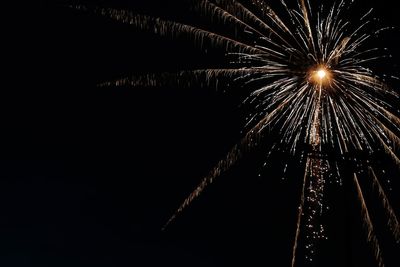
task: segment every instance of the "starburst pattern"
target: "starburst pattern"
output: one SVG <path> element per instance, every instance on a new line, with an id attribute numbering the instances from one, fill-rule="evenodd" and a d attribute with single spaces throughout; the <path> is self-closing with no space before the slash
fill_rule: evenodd
<path id="1" fill-rule="evenodd" d="M 342 184 L 343 171 L 340 162 L 355 161 L 355 167 L 351 177 L 360 202 L 361 215 L 364 221 L 367 238 L 374 250 L 375 257 L 379 266 L 384 266 L 380 245 L 374 230 L 373 220 L 359 178 L 365 176 L 376 189 L 388 219 L 388 224 L 396 241 L 400 241 L 400 225 L 381 181 L 375 171 L 376 166 L 367 159 L 381 151 L 385 152 L 396 166 L 400 166 L 399 152 L 397 148 L 400 144 L 399 94 L 368 68 L 368 64 L 384 57 L 378 53 L 379 49 L 367 47 L 368 41 L 387 28 L 373 28 L 371 18 L 372 9 L 360 17 L 356 26 L 345 18 L 350 13 L 352 1 L 341 0 L 328 7 L 311 8 L 310 0 L 298 0 L 296 7 L 289 7 L 285 0 L 280 0 L 281 15 L 263 0 L 205 0 L 189 1 L 192 10 L 202 17 L 217 25 L 224 25 L 229 29 L 223 34 L 198 27 L 138 14 L 127 10 L 95 7 L 74 6 L 75 8 L 88 10 L 131 25 L 140 30 L 151 32 L 169 39 L 185 38 L 192 41 L 194 46 L 204 50 L 215 47 L 224 49 L 230 63 L 228 68 L 213 69 L 183 70 L 177 73 L 157 73 L 127 77 L 114 81 L 103 83 L 99 86 L 137 86 L 154 87 L 171 86 L 190 87 L 194 85 L 206 87 L 221 87 L 221 83 L 225 83 L 224 90 L 229 90 L 228 84 L 233 83 L 247 89 L 250 93 L 243 102 L 253 108 L 248 115 L 243 137 L 210 172 L 184 201 L 167 223 L 171 223 L 212 181 L 230 168 L 244 155 L 260 144 L 264 137 L 272 132 L 279 133 L 280 139 L 269 147 L 266 160 L 278 150 L 283 151 L 292 157 L 299 158 L 304 165 L 304 176 L 293 247 L 292 267 L 296 264 L 296 253 L 300 237 L 303 233 L 307 260 L 312 261 L 319 241 L 327 238 L 324 232 L 324 225 L 319 223 L 324 210 L 324 191 L 329 178 Z M 367 155 L 362 161 L 352 156 L 358 154 Z"/>

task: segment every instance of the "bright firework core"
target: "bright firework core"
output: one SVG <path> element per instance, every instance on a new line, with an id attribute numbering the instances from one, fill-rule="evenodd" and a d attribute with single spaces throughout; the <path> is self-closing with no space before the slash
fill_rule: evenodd
<path id="1" fill-rule="evenodd" d="M 322 70 L 318 70 L 317 73 L 318 76 L 321 80 L 327 76 L 325 75 L 327 75 L 325 70 L 321 69 Z"/>
<path id="2" fill-rule="evenodd" d="M 319 84 L 324 84 L 329 83 L 331 76 L 332 76 L 330 70 L 324 66 L 319 66 L 311 71 L 310 74 L 312 83 L 313 82 Z"/>

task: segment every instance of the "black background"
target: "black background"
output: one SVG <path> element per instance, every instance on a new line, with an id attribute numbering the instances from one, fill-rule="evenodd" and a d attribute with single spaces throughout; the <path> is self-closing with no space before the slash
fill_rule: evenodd
<path id="1" fill-rule="evenodd" d="M 100 88 L 95 85 L 101 82 L 140 72 L 216 67 L 224 63 L 224 51 L 201 51 L 185 41 L 169 41 L 100 16 L 68 8 L 65 1 L 45 1 L 7 10 L 7 39 L 5 81 L 2 93 L 2 128 L 0 180 L 0 265 L 5 266 L 233 266 L 290 266 L 291 252 L 302 171 L 295 168 L 287 173 L 287 180 L 281 181 L 280 158 L 272 159 L 272 167 L 258 177 L 258 155 L 250 155 L 212 185 L 164 233 L 160 229 L 180 203 L 202 178 L 239 138 L 243 117 L 238 106 L 241 100 L 236 93 L 224 93 L 204 88 Z M 355 192 L 348 188 L 331 186 L 326 195 L 330 211 L 326 214 L 328 241 L 321 245 L 315 266 L 376 266 L 364 234 Z M 96 5 L 129 8 L 137 12 L 195 24 L 196 20 L 179 1 L 152 1 L 91 1 Z M 398 72 L 400 38 L 397 28 L 371 44 L 390 48 L 394 58 L 375 65 L 379 71 Z M 377 16 L 382 18 L 381 24 L 399 26 L 397 7 L 390 1 L 361 1 L 360 10 L 375 6 Z M 383 229 L 380 233 L 387 267 L 398 266 L 398 247 Z M 394 186 L 394 191 L 390 196 L 399 212 L 398 186 Z M 377 218 L 378 229 L 384 228 L 384 221 Z M 393 180 L 399 178 L 395 172 Z"/>

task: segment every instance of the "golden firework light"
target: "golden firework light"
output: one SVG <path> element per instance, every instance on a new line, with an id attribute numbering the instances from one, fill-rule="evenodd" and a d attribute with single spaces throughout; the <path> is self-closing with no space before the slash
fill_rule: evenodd
<path id="1" fill-rule="evenodd" d="M 373 26 L 372 9 L 360 15 L 355 25 L 347 19 L 353 6 L 353 1 L 347 0 L 338 1 L 326 6 L 319 5 L 318 1 L 298 0 L 292 8 L 285 0 L 277 1 L 279 12 L 269 5 L 269 1 L 255 0 L 205 0 L 189 1 L 192 11 L 218 25 L 226 25 L 235 29 L 234 33 L 226 35 L 203 28 L 135 13 L 127 10 L 97 7 L 73 6 L 79 9 L 97 13 L 169 39 L 189 39 L 198 49 L 223 48 L 230 63 L 223 68 L 184 70 L 174 73 L 151 73 L 122 78 L 115 81 L 104 82 L 100 86 L 109 87 L 122 86 L 145 87 L 177 86 L 188 87 L 198 84 L 205 87 L 220 86 L 218 82 L 231 81 L 247 90 L 248 94 L 243 103 L 251 106 L 241 140 L 215 166 L 178 208 L 167 222 L 166 227 L 202 193 L 204 189 L 273 132 L 279 135 L 279 140 L 270 145 L 266 152 L 265 167 L 271 156 L 278 151 L 284 151 L 289 157 L 298 158 L 304 168 L 304 173 L 295 178 L 302 179 L 302 190 L 299 202 L 297 221 L 294 225 L 294 237 L 291 266 L 296 266 L 300 238 L 304 247 L 306 260 L 312 262 L 319 242 L 327 239 L 324 225 L 319 222 L 325 210 L 324 193 L 329 180 L 341 185 L 344 177 L 351 177 L 351 183 L 357 193 L 367 239 L 373 249 L 377 265 L 383 267 L 384 260 L 380 244 L 376 234 L 370 209 L 365 198 L 365 186 L 377 188 L 381 206 L 386 212 L 387 225 L 396 241 L 400 242 L 400 225 L 386 190 L 379 166 L 367 159 L 359 160 L 351 155 L 361 153 L 369 157 L 383 151 L 394 164 L 400 168 L 400 139 L 399 92 L 385 83 L 384 79 L 370 68 L 372 62 L 383 59 L 385 55 L 380 53 L 380 48 L 370 47 L 370 40 L 389 28 L 381 28 Z M 353 161 L 356 166 L 350 175 L 343 175 L 342 161 Z M 223 90 L 231 89 L 228 85 Z"/>

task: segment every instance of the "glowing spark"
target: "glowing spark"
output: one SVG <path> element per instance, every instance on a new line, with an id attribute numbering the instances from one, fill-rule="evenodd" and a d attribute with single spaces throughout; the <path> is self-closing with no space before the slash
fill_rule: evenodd
<path id="1" fill-rule="evenodd" d="M 315 69 L 310 71 L 310 80 L 314 83 L 318 85 L 326 85 L 331 84 L 332 80 L 332 73 L 327 67 L 323 66 L 320 66 Z"/>
<path id="2" fill-rule="evenodd" d="M 320 80 L 324 79 L 325 78 L 327 74 L 325 70 L 321 69 L 322 70 L 319 70 L 318 69 L 317 74 Z"/>

